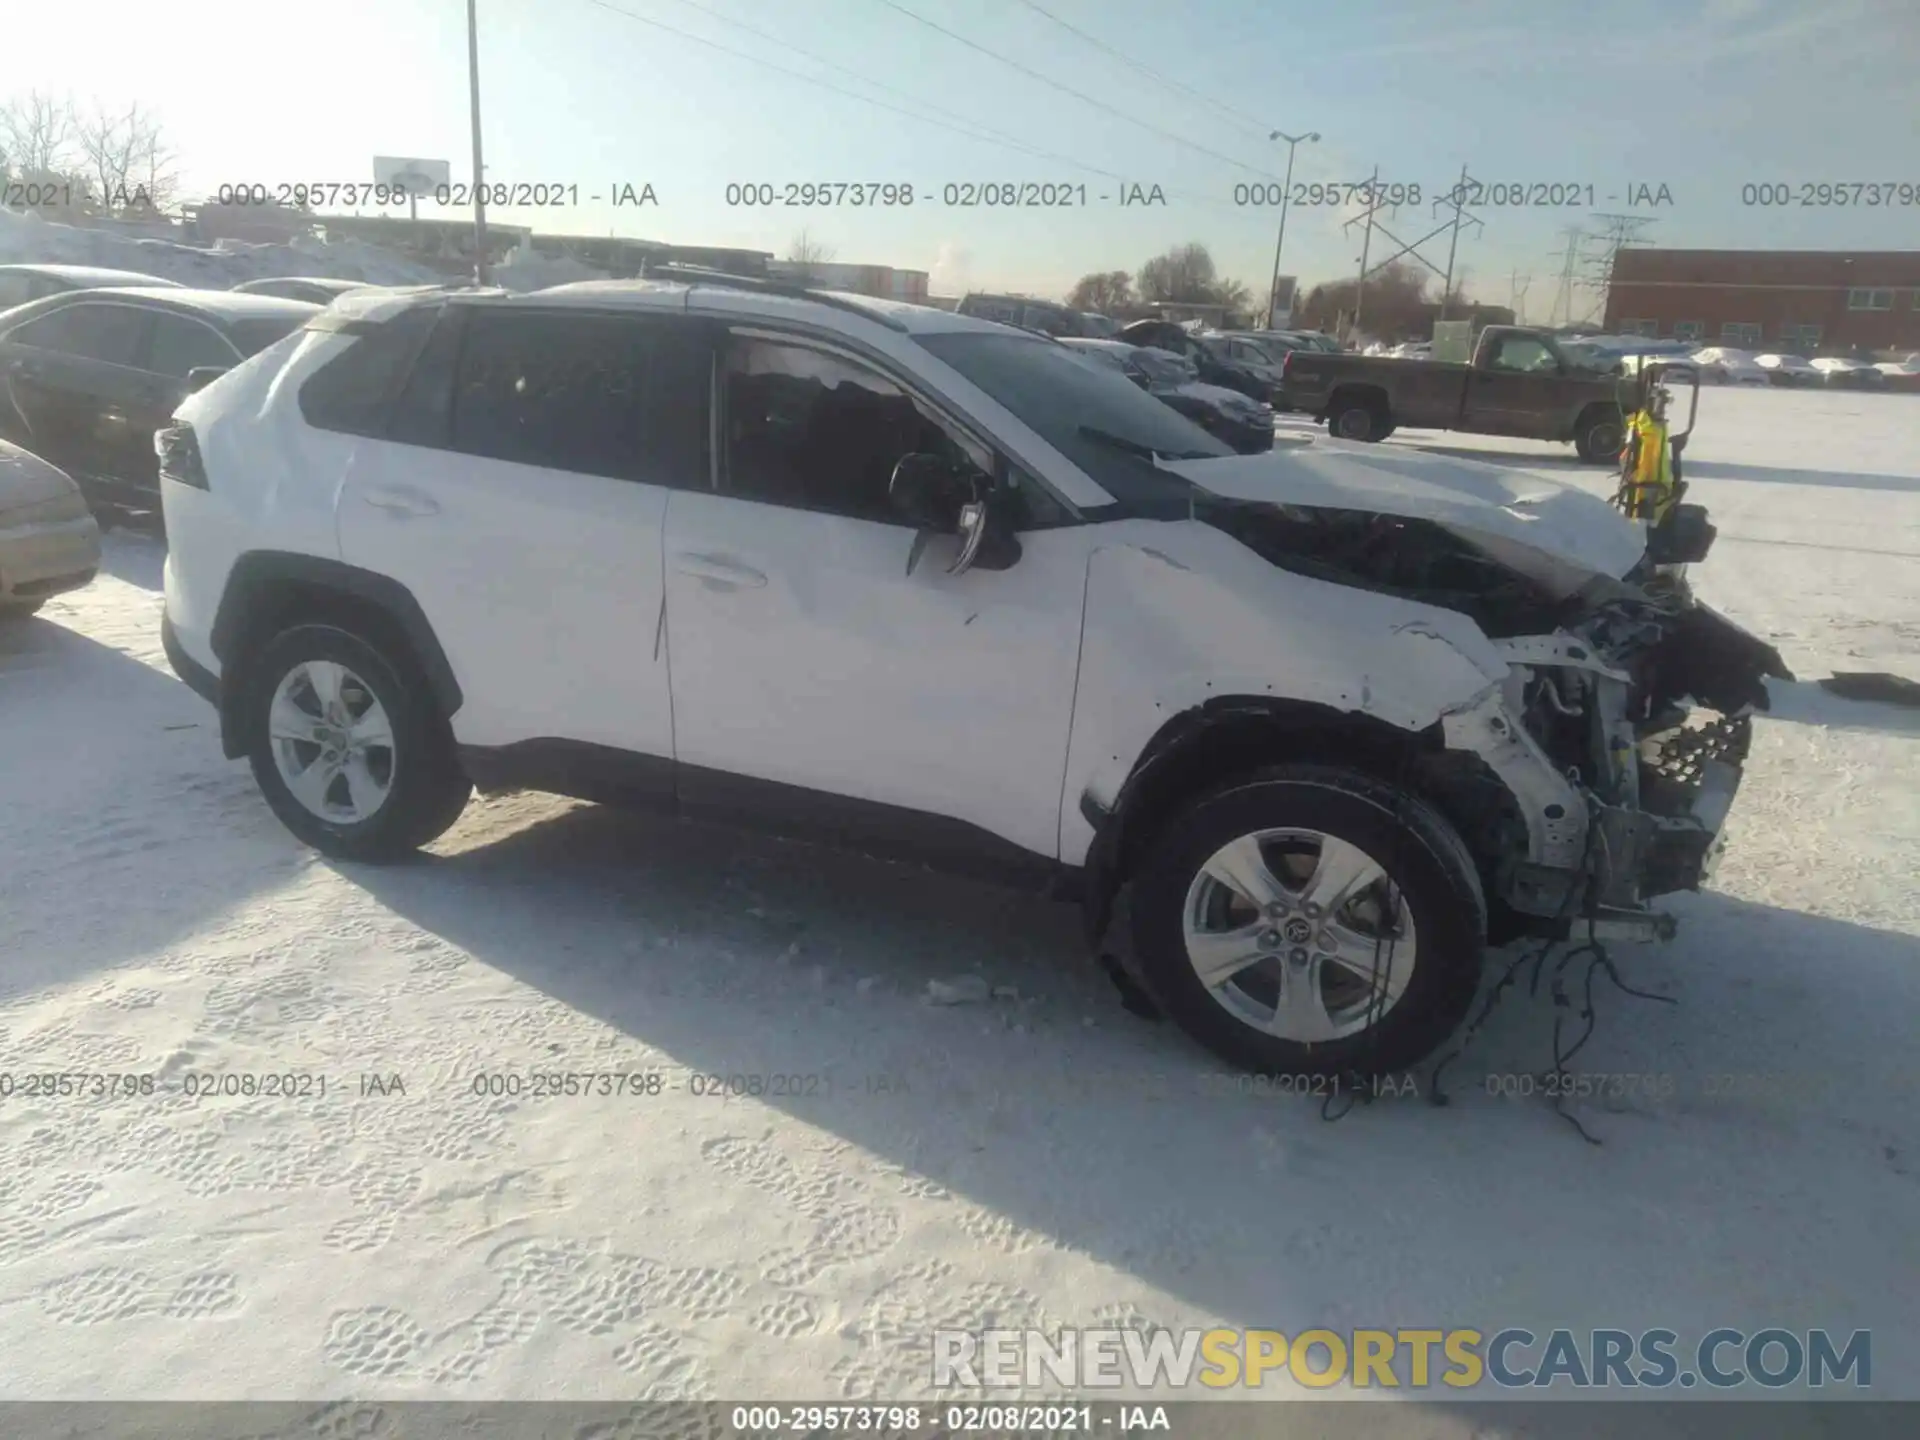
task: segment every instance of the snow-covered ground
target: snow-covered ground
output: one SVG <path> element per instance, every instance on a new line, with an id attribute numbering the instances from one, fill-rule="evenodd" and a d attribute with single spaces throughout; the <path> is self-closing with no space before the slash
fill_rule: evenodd
<path id="1" fill-rule="evenodd" d="M 325 864 L 295 845 L 218 747 L 211 712 L 168 673 L 158 647 L 160 546 L 116 532 L 101 579 L 0 638 L 0 1071 L 325 1076 L 324 1098 L 0 1098 L 0 1397 L 902 1397 L 925 1394 L 933 1326 L 1175 1325 L 1675 1329 L 1689 1342 L 1715 1326 L 1872 1329 L 1876 1396 L 1920 1396 L 1920 1059 L 1920 714 L 1832 698 L 1807 681 L 1837 668 L 1920 672 L 1920 401 L 1899 396 L 1709 391 L 1687 468 L 1722 532 L 1696 583 L 1709 600 L 1778 643 L 1803 682 L 1775 686 L 1713 893 L 1683 897 L 1676 944 L 1613 951 L 1628 982 L 1679 1002 L 1662 1006 L 1598 986 L 1598 1030 L 1574 1070 L 1651 1077 L 1665 1095 L 1571 1104 L 1595 1146 L 1544 1102 L 1489 1095 L 1487 1078 L 1548 1069 L 1554 1007 L 1519 988 L 1445 1077 L 1449 1106 L 1386 1097 L 1327 1124 L 1318 1102 L 1245 1093 L 1173 1030 L 1125 1015 L 1083 955 L 1074 911 L 877 863 L 531 795 L 477 802 L 426 863 L 378 870 Z M 538 1072 L 658 1072 L 661 1094 L 516 1100 L 482 1093 L 490 1077 Z M 1603 478 L 1554 447 L 1404 433 L 1391 443 L 1453 448 L 1600 486 Z M 795 1075 L 800 1095 L 726 1099 L 692 1095 L 688 1076 Z M 929 1005 L 929 981 L 993 986 L 973 1004 Z"/>

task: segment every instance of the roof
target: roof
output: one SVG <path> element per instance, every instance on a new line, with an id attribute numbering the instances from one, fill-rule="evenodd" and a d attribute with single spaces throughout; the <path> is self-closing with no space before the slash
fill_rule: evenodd
<path id="1" fill-rule="evenodd" d="M 380 283 L 334 277 L 294 275 L 260 276 L 240 283 L 248 286 L 275 283 L 292 283 L 317 286 L 340 291 L 363 288 L 381 288 Z M 257 293 L 253 291 L 241 291 L 241 285 L 235 285 L 234 290 L 244 293 Z"/>
<path id="2" fill-rule="evenodd" d="M 156 302 L 168 307 L 194 311 L 228 321 L 281 317 L 304 318 L 322 308 L 307 302 L 279 297 L 222 290 L 212 290 L 150 285 L 115 287 L 114 300 L 130 298 Z"/>
<path id="3" fill-rule="evenodd" d="M 804 294 L 761 289 L 749 283 L 738 286 L 677 279 L 636 279 L 575 282 L 513 296 L 497 291 L 454 292 L 532 306 L 554 305 L 627 306 L 644 309 L 682 308 L 767 316 L 817 317 L 830 309 L 844 315 L 848 310 L 867 313 L 878 323 L 911 333 L 1001 332 L 1005 326 L 932 307 L 864 295 L 822 290 Z"/>
<path id="4" fill-rule="evenodd" d="M 24 272 L 48 276 L 72 282 L 84 288 L 118 288 L 132 286 L 152 288 L 185 288 L 166 278 L 142 273 L 109 268 L 62 264 L 17 263 L 0 265 L 0 273 Z"/>

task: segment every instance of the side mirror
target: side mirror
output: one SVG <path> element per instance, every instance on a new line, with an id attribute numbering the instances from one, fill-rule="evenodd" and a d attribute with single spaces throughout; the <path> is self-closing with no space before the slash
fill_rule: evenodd
<path id="1" fill-rule="evenodd" d="M 190 394 L 197 392 L 227 373 L 231 367 L 219 366 L 207 366 L 190 369 L 186 378 L 187 387 Z"/>
<path id="2" fill-rule="evenodd" d="M 975 498 L 972 479 L 945 457 L 925 453 L 914 453 L 903 456 L 896 464 L 889 483 L 889 501 L 892 507 L 921 532 L 954 533 L 959 529 L 963 508 Z"/>

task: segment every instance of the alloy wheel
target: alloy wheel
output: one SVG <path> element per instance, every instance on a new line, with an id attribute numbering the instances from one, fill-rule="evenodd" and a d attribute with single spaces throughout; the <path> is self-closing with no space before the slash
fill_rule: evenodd
<path id="1" fill-rule="evenodd" d="M 1324 1043 L 1354 1035 L 1378 1023 L 1406 991 L 1418 958 L 1417 938 L 1411 913 L 1383 863 L 1357 845 L 1316 829 L 1291 828 L 1256 831 L 1223 845 L 1195 874 L 1183 907 L 1183 934 L 1188 961 L 1212 998 L 1243 1023 L 1279 1038 L 1302 1044 Z"/>
<path id="2" fill-rule="evenodd" d="M 356 824 L 370 819 L 386 802 L 392 791 L 397 763 L 391 719 L 369 685 L 339 662 L 315 659 L 297 665 L 283 676 L 273 695 L 268 716 L 268 731 L 276 770 L 291 796 L 313 816 L 334 824 Z"/>

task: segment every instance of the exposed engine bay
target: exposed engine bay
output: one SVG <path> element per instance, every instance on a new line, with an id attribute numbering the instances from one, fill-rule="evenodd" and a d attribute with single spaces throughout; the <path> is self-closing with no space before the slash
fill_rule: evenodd
<path id="1" fill-rule="evenodd" d="M 1766 678 L 1792 679 L 1776 650 L 1696 601 L 1678 569 L 1644 561 L 1623 578 L 1591 573 L 1572 592 L 1561 592 L 1432 520 L 1361 511 L 1208 500 L 1195 513 L 1287 571 L 1452 609 L 1473 619 L 1509 661 L 1509 676 L 1473 705 L 1443 719 L 1444 747 L 1422 758 L 1419 783 L 1456 821 L 1483 862 L 1490 897 L 1549 934 L 1581 916 L 1617 935 L 1648 939 L 1671 933 L 1672 921 L 1647 907 L 1653 897 L 1699 887 L 1710 872 L 1751 738 L 1751 714 L 1768 706 Z"/>

